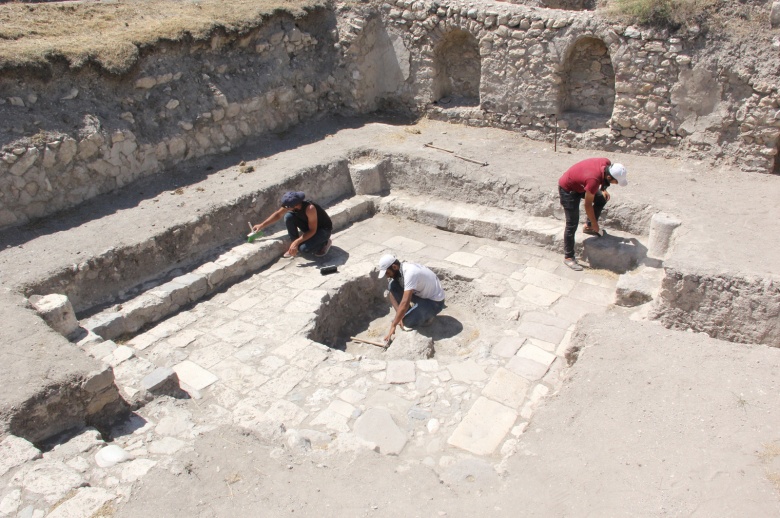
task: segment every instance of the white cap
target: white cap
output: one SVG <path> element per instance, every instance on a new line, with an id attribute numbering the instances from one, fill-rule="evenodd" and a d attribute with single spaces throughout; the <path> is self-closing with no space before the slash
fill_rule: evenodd
<path id="1" fill-rule="evenodd" d="M 391 254 L 384 254 L 380 259 L 378 265 L 379 272 L 378 273 L 378 278 L 383 278 L 386 274 L 386 270 L 392 266 L 397 260 L 395 256 Z"/>
<path id="2" fill-rule="evenodd" d="M 627 186 L 627 178 L 626 180 L 627 170 L 622 164 L 616 163 L 609 166 L 609 174 L 618 181 L 619 186 Z"/>

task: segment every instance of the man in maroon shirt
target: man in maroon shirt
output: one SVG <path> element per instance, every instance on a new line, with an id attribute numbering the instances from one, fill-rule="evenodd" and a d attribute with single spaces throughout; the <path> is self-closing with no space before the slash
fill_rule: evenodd
<path id="1" fill-rule="evenodd" d="M 582 266 L 576 261 L 574 251 L 574 238 L 579 221 L 579 208 L 580 202 L 584 197 L 587 222 L 583 228 L 584 233 L 594 235 L 600 235 L 598 220 L 604 206 L 610 198 L 607 188 L 611 184 L 627 185 L 626 175 L 628 170 L 621 164 L 612 164 L 610 160 L 605 158 L 591 158 L 579 162 L 570 167 L 558 181 L 560 202 L 564 210 L 566 222 L 564 236 L 564 263 L 572 269 L 578 271 L 582 271 Z"/>

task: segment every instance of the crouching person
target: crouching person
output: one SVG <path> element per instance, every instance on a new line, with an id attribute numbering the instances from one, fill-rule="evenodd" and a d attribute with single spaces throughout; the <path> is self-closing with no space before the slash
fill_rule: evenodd
<path id="1" fill-rule="evenodd" d="M 430 325 L 433 321 L 435 316 L 440 313 L 445 306 L 445 293 L 436 275 L 428 268 L 419 264 L 406 262 L 402 263 L 394 256 L 390 254 L 385 254 L 380 258 L 378 270 L 378 278 L 388 277 L 388 283 L 389 299 L 396 312 L 388 334 L 383 338 L 386 343 L 390 341 L 398 325 L 413 329 L 418 327 Z"/>

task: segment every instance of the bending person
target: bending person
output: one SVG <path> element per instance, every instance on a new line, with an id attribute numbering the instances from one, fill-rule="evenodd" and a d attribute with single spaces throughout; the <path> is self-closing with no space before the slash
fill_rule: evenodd
<path id="1" fill-rule="evenodd" d="M 406 262 L 402 263 L 390 254 L 385 254 L 379 259 L 378 278 L 388 277 L 388 283 L 389 299 L 396 312 L 388 334 L 384 338 L 385 343 L 389 342 L 399 324 L 408 328 L 415 328 L 430 325 L 436 315 L 440 313 L 444 307 L 445 293 L 436 275 L 428 268 L 419 264 Z"/>
<path id="2" fill-rule="evenodd" d="M 584 268 L 575 259 L 575 235 L 579 221 L 579 208 L 581 199 L 585 199 L 584 208 L 588 218 L 582 232 L 592 235 L 600 235 L 600 229 L 598 221 L 603 208 L 610 199 L 610 195 L 607 189 L 611 184 L 627 185 L 626 168 L 620 164 L 612 164 L 608 158 L 591 158 L 576 163 L 567 170 L 560 178 L 558 183 L 560 203 L 564 210 L 565 215 L 564 248 L 564 263 L 573 270 L 580 271 Z"/>
<path id="3" fill-rule="evenodd" d="M 290 246 L 283 256 L 285 258 L 295 257 L 298 253 L 314 253 L 318 258 L 326 255 L 332 244 L 330 237 L 332 232 L 332 221 L 325 211 L 318 204 L 305 199 L 305 192 L 293 191 L 284 193 L 281 199 L 281 207 L 261 223 L 253 226 L 252 230 L 256 232 L 274 224 L 283 218 L 291 241 Z"/>

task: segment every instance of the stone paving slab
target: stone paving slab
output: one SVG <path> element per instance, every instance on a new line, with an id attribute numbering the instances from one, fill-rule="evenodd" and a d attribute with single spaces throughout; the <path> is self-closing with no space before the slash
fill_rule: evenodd
<path id="1" fill-rule="evenodd" d="M 479 397 L 475 402 L 465 417 L 448 440 L 448 444 L 458 447 L 478 455 L 491 455 L 495 450 L 514 424 L 518 415 L 511 409 L 506 406 L 483 397 Z"/>
<path id="2" fill-rule="evenodd" d="M 381 454 L 416 456 L 422 451 L 435 460 L 464 453 L 493 456 L 502 444 L 521 435 L 543 398 L 560 383 L 559 370 L 571 338 L 572 324 L 583 314 L 606 311 L 609 288 L 598 272 L 585 272 L 578 278 L 557 273 L 560 262 L 556 254 L 522 245 L 448 233 L 381 215 L 334 234 L 334 247 L 351 246 L 349 260 L 336 275 L 323 277 L 302 258 L 274 261 L 254 274 L 131 338 L 124 348 L 136 355 L 116 366 L 117 378 L 125 391 L 139 391 L 144 376 L 158 368 L 171 369 L 201 409 L 211 409 L 196 419 L 171 408 L 167 416 L 150 416 L 153 434 L 130 447 L 137 457 L 114 474 L 124 484 L 140 479 L 163 458 L 188 448 L 197 429 L 221 423 L 240 425 L 268 437 L 281 437 L 280 429 L 287 429 L 287 440 L 296 445 L 305 437 L 314 436 L 323 451 L 348 451 L 377 448 Z M 469 312 L 461 315 L 457 298 L 450 298 L 441 318 L 462 321 L 462 333 L 434 342 L 435 359 L 390 359 L 385 352 L 371 347 L 357 355 L 309 340 L 306 333 L 315 325 L 314 313 L 350 279 L 371 273 L 380 254 L 388 250 L 388 244 L 409 249 L 392 249 L 404 260 L 419 262 L 455 277 L 483 301 L 484 309 L 493 315 L 490 326 L 466 340 L 472 331 Z M 120 349 L 112 342 L 109 353 Z"/>

